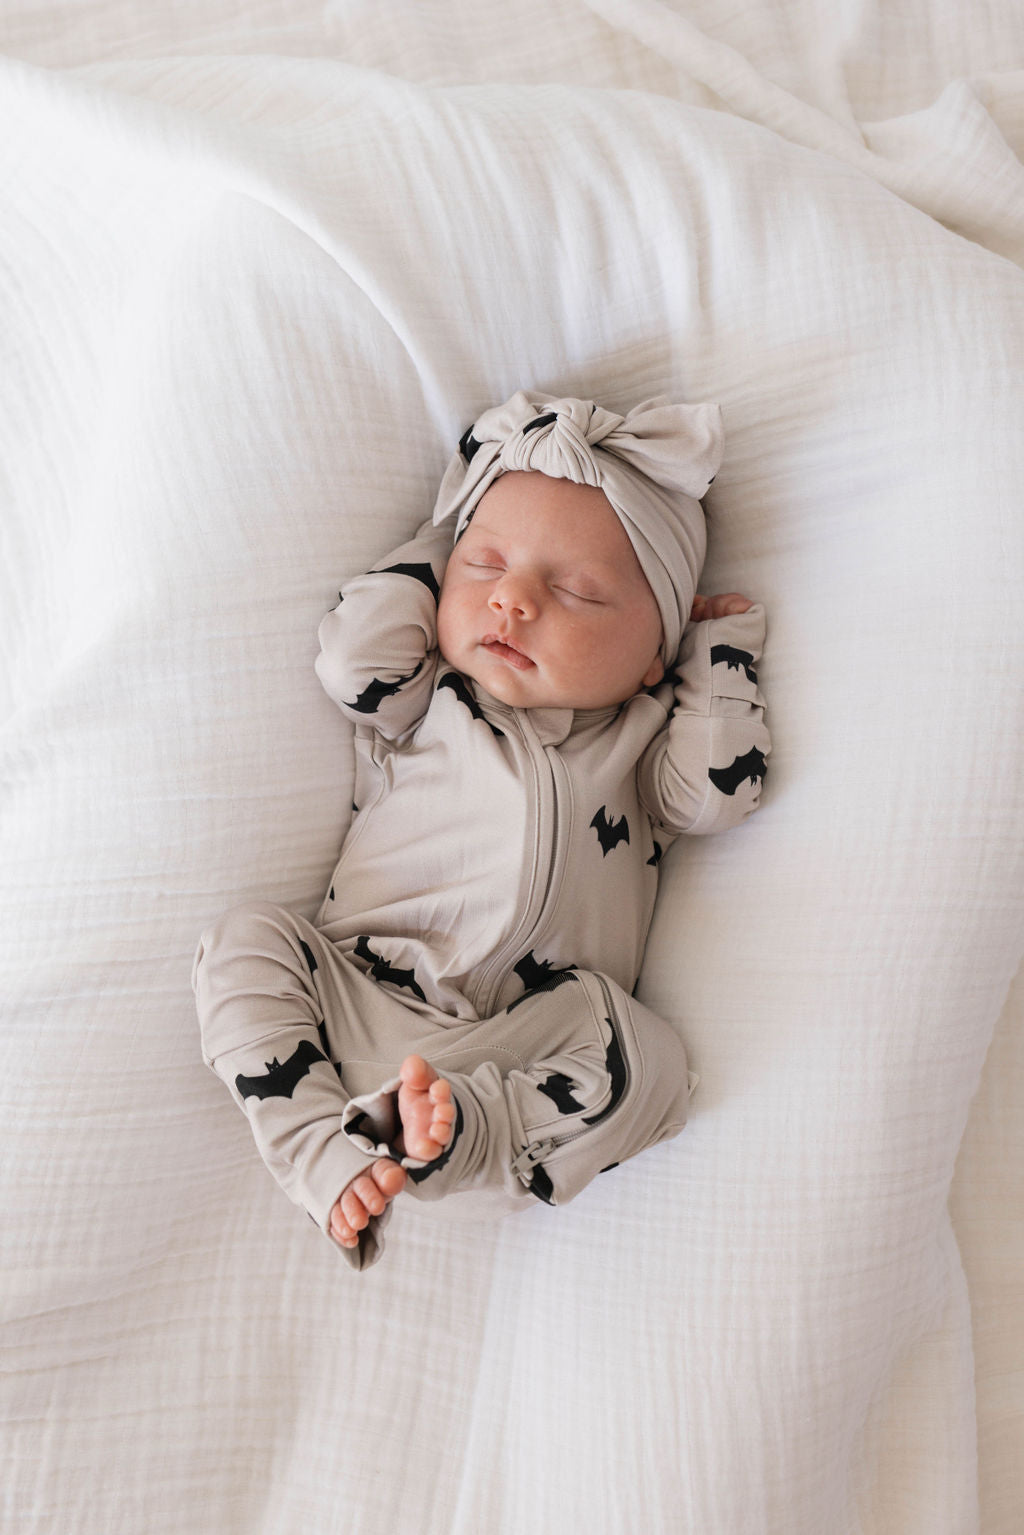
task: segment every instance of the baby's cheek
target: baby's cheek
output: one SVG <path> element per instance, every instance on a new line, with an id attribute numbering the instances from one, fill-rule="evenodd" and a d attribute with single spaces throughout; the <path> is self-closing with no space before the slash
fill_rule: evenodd
<path id="1" fill-rule="evenodd" d="M 437 621 L 438 642 L 442 655 L 448 660 L 448 651 L 456 642 L 458 633 L 457 602 L 452 594 L 443 588 L 438 606 Z"/>

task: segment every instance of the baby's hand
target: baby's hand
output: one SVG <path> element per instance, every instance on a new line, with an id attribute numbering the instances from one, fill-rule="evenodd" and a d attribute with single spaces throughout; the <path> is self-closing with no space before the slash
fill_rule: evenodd
<path id="1" fill-rule="evenodd" d="M 690 616 L 691 622 L 700 622 L 744 613 L 754 604 L 740 593 L 729 593 L 707 597 L 698 594 L 694 599 Z"/>

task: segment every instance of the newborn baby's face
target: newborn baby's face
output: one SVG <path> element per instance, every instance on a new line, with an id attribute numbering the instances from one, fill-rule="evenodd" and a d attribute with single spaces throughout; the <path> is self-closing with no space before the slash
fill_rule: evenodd
<path id="1" fill-rule="evenodd" d="M 445 660 L 501 701 L 519 708 L 555 707 L 600 708 L 619 703 L 660 680 L 662 631 L 659 611 L 626 532 L 601 490 L 532 472 L 508 472 L 499 477 L 483 497 L 447 565 L 438 610 L 439 645 Z"/>

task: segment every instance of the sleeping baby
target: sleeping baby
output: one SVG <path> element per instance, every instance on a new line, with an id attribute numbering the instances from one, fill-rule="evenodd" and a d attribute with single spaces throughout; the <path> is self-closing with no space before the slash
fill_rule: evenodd
<path id="1" fill-rule="evenodd" d="M 702 498 L 722 458 L 720 410 L 655 398 L 621 416 L 590 402 L 519 392 L 467 430 L 444 476 L 431 522 L 369 573 L 350 580 L 321 627 L 317 673 L 356 732 L 356 809 L 325 899 L 313 922 L 266 902 L 234 908 L 203 933 L 193 972 L 205 1059 L 230 1088 L 274 1177 L 359 1269 L 376 1262 L 398 1193 L 429 1199 L 477 1189 L 505 1210 L 517 1201 L 565 1204 L 597 1175 L 682 1130 L 690 1091 L 686 1055 L 677 1030 L 632 997 L 652 917 L 660 859 L 675 836 L 733 827 L 758 805 L 769 745 L 755 669 L 764 638 L 764 612 L 741 595 L 697 596 L 706 543 Z"/>

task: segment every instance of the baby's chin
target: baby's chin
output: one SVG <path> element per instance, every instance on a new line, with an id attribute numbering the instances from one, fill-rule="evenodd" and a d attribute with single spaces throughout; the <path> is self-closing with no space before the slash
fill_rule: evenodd
<path id="1" fill-rule="evenodd" d="M 555 707 L 573 707 L 557 696 L 556 692 L 546 685 L 543 676 L 535 665 L 528 671 L 522 671 L 496 661 L 488 660 L 479 665 L 469 665 L 461 669 L 463 674 L 499 702 L 509 707 L 524 709 Z"/>
<path id="2" fill-rule="evenodd" d="M 534 673 L 523 674 L 503 669 L 495 675 L 491 668 L 469 671 L 465 673 L 491 696 L 506 706 L 521 709 L 565 709 L 581 711 L 616 707 L 627 700 L 602 697 L 583 698 L 545 685 L 544 679 Z"/>
<path id="3" fill-rule="evenodd" d="M 521 708 L 570 707 L 556 699 L 533 678 L 528 679 L 514 673 L 494 675 L 491 671 L 481 671 L 467 674 L 494 699 L 510 707 Z"/>

